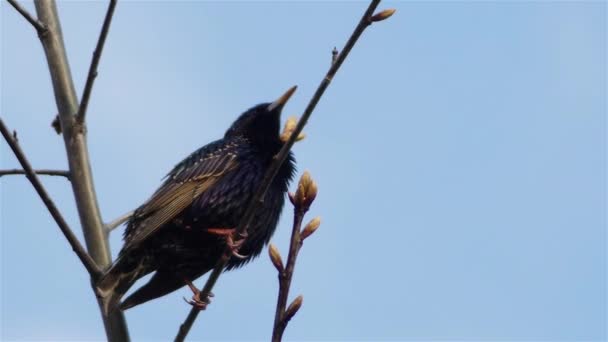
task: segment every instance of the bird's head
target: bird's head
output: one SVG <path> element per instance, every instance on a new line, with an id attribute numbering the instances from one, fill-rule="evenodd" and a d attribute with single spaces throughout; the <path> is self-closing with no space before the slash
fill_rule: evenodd
<path id="1" fill-rule="evenodd" d="M 251 108 L 242 114 L 238 118 L 225 133 L 226 138 L 242 136 L 246 138 L 255 144 L 264 145 L 280 145 L 280 117 L 283 107 L 298 87 L 294 85 L 275 101 L 271 103 L 262 103 Z"/>

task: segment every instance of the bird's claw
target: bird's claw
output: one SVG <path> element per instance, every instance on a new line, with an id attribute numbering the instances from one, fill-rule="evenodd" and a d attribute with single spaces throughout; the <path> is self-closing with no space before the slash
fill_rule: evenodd
<path id="1" fill-rule="evenodd" d="M 192 282 L 186 279 L 185 281 L 187 285 L 193 293 L 192 299 L 188 300 L 183 296 L 184 301 L 200 311 L 205 310 L 207 306 L 211 303 L 211 297 L 214 297 L 214 294 L 210 291 L 206 298 L 202 299 L 201 296 L 201 292 L 192 283 Z"/>
<path id="2" fill-rule="evenodd" d="M 187 300 L 184 296 L 183 298 L 185 302 L 189 304 L 194 308 L 200 311 L 201 311 L 205 310 L 210 302 L 209 296 L 206 300 L 201 300 L 199 294 L 194 294 L 196 295 L 193 295 L 191 300 Z"/>
<path id="3" fill-rule="evenodd" d="M 243 255 L 237 252 L 242 246 L 248 236 L 247 232 L 238 233 L 239 239 L 235 241 L 233 235 L 236 229 L 232 228 L 233 229 L 219 228 L 208 228 L 207 232 L 212 234 L 221 236 L 225 237 L 227 246 L 230 250 L 230 254 L 235 257 L 241 259 L 246 259 L 249 255 Z"/>
<path id="4" fill-rule="evenodd" d="M 238 250 L 241 248 L 245 241 L 246 236 L 246 232 L 245 234 L 240 234 L 241 238 L 238 240 L 234 241 L 234 240 L 231 235 L 228 236 L 226 240 L 227 245 L 229 248 L 232 256 L 233 256 L 240 259 L 245 259 L 249 256 L 240 254 L 239 255 Z"/>

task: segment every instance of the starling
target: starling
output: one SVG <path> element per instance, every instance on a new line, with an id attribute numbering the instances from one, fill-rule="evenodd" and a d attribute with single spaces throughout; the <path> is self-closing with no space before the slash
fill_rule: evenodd
<path id="1" fill-rule="evenodd" d="M 191 154 L 172 169 L 159 189 L 142 205 L 134 213 L 128 222 L 124 235 L 124 245 L 115 261 L 97 283 L 97 294 L 103 301 L 106 314 L 118 308 L 124 310 L 170 293 L 185 285 L 189 286 L 195 293 L 193 305 L 200 304 L 204 309 L 205 299 L 200 299 L 192 282 L 213 268 L 226 249 L 226 243 L 235 249 L 226 266 L 227 270 L 240 267 L 259 255 L 264 246 L 268 243 L 276 227 L 284 202 L 285 193 L 295 171 L 295 160 L 291 152 L 273 180 L 248 229 L 246 237 L 235 244 L 231 238 L 251 199 L 273 159 L 283 145 L 279 135 L 281 110 L 296 89 L 295 85 L 273 103 L 264 103 L 253 107 L 242 114 L 229 128 L 222 139 L 209 143 Z M 152 272 L 156 272 L 150 280 L 120 303 L 122 297 L 137 280 Z"/>

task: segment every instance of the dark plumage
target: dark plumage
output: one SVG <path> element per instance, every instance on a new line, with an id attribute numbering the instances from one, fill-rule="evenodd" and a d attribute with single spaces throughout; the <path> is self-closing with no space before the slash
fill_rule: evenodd
<path id="1" fill-rule="evenodd" d="M 207 229 L 229 229 L 236 228 L 252 196 L 262 179 L 274 156 L 283 145 L 279 137 L 280 115 L 283 106 L 295 90 L 294 86 L 275 102 L 257 105 L 241 115 L 226 132 L 223 138 L 208 144 L 193 153 L 173 168 L 160 188 L 152 195 L 150 199 L 137 209 L 128 223 L 124 236 L 125 243 L 117 259 L 96 285 L 98 294 L 103 300 L 106 313 L 118 307 L 123 310 L 170 293 L 212 269 L 226 247 L 226 238 L 210 233 Z M 238 268 L 260 254 L 274 232 L 284 203 L 284 196 L 295 169 L 295 161 L 291 153 L 270 186 L 265 198 L 249 228 L 247 238 L 238 253 L 248 256 L 244 259 L 233 257 L 228 262 L 227 269 Z M 156 272 L 149 282 L 133 293 L 119 305 L 121 298 L 138 279 L 152 272 Z"/>

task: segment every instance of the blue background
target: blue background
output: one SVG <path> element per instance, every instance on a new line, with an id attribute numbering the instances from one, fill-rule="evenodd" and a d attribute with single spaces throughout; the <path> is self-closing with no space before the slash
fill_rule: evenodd
<path id="1" fill-rule="evenodd" d="M 306 127 L 307 139 L 295 146 L 299 171 L 309 170 L 320 186 L 319 195 L 308 218 L 320 215 L 323 222 L 318 232 L 306 241 L 298 262 L 291 295 L 304 294 L 304 306 L 286 329 L 288 340 L 606 340 L 606 146 L 607 40 L 606 1 L 540 2 L 385 2 L 379 8 L 397 8 L 394 18 L 369 28 L 343 66 Z M 283 115 L 300 114 L 329 66 L 333 46 L 342 47 L 367 5 L 363 2 L 119 2 L 88 111 L 89 147 L 102 215 L 107 222 L 140 204 L 154 191 L 168 170 L 191 151 L 220 136 L 238 114 L 256 103 L 273 100 L 294 83 L 300 86 Z M 25 178 L 21 176 L 1 177 L 1 340 L 103 340 L 105 335 L 86 273 Z M 66 169 L 63 141 L 49 126 L 57 110 L 42 49 L 33 28 L 3 0 L 1 4 L 1 117 L 19 133 L 20 142 L 35 167 Z M 200 316 L 190 335 L 192 340 L 269 340 L 278 288 L 275 271 L 265 254 L 255 263 L 220 278 L 213 304 Z M 76 88 L 80 94 L 107 5 L 100 2 L 59 2 L 59 10 Z M 126 312 L 133 340 L 171 340 L 190 308 L 180 298 L 191 293 L 187 288 Z M 81 236 L 70 186 L 63 178 L 44 177 L 44 183 L 75 230 Z M 286 256 L 292 214 L 286 209 L 273 241 Z M 5 143 L 1 143 L 2 169 L 19 166 Z M 110 237 L 114 256 L 120 248 L 121 228 Z M 32 2 L 23 5 L 34 13 Z"/>

